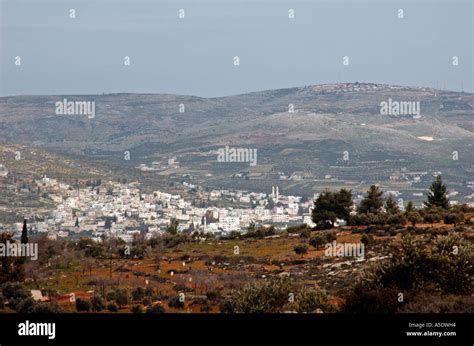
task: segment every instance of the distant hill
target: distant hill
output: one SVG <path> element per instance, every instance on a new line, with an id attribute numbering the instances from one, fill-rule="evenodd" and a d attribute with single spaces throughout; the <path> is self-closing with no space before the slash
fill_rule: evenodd
<path id="1" fill-rule="evenodd" d="M 69 157 L 54 153 L 41 149 L 22 144 L 17 144 L 4 142 L 0 142 L 0 163 L 7 172 L 6 177 L 22 179 L 38 179 L 45 176 L 58 179 L 62 182 L 71 184 L 78 180 L 99 180 L 114 179 L 114 172 L 90 164 L 85 160 L 74 160 Z"/>
<path id="2" fill-rule="evenodd" d="M 160 94 L 118 94 L 75 96 L 69 95 L 47 96 L 20 96 L 0 98 L 0 137 L 11 142 L 24 143 L 109 164 L 133 169 L 140 164 L 150 166 L 154 161 L 159 170 L 144 174 L 171 178 L 190 174 L 199 181 L 214 186 L 230 185 L 245 188 L 261 187 L 266 189 L 283 175 L 291 176 L 295 172 L 301 172 L 305 178 L 320 179 L 330 175 L 344 181 L 386 182 L 393 171 L 441 171 L 448 179 L 461 185 L 474 175 L 474 94 L 364 83 L 347 83 L 272 90 L 218 98 L 203 98 L 191 96 Z M 216 150 L 225 146 L 258 149 L 258 164 L 254 168 L 245 163 L 229 164 L 217 162 Z M 95 118 L 91 119 L 84 115 L 56 115 L 55 102 L 65 99 L 69 101 L 95 101 Z M 420 115 L 408 114 L 381 114 L 381 102 L 420 102 Z M 165 169 L 168 158 L 176 157 L 179 164 Z M 292 183 L 283 188 L 299 190 L 301 183 Z M 238 172 L 243 172 L 244 179 L 231 178 Z M 130 160 L 124 160 L 124 151 L 130 151 Z M 458 160 L 453 160 L 453 152 L 457 152 Z M 344 160 L 344 151 L 348 152 L 348 160 Z"/>

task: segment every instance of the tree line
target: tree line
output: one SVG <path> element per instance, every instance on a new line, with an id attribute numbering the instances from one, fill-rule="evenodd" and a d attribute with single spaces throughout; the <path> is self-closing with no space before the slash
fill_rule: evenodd
<path id="1" fill-rule="evenodd" d="M 335 192 L 325 191 L 319 195 L 315 201 L 311 216 L 318 229 L 332 229 L 338 220 L 343 220 L 349 225 L 357 226 L 366 225 L 403 225 L 409 222 L 414 228 L 416 224 L 424 221 L 432 225 L 443 220 L 447 224 L 458 224 L 465 221 L 465 212 L 470 209 L 465 205 L 450 206 L 449 200 L 447 196 L 447 187 L 443 182 L 441 176 L 437 176 L 431 185 L 422 208 L 416 209 L 412 201 L 407 202 L 403 212 L 391 193 L 385 200 L 383 196 L 383 190 L 375 185 L 371 186 L 358 206 L 354 206 L 351 190 L 341 189 Z"/>

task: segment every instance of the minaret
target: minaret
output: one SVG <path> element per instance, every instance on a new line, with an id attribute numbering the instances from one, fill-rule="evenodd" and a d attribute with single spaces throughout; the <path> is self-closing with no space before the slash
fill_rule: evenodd
<path id="1" fill-rule="evenodd" d="M 277 185 L 276 190 L 276 201 L 278 201 L 279 197 L 279 189 Z"/>
<path id="2" fill-rule="evenodd" d="M 272 186 L 272 192 L 271 196 L 274 200 L 275 196 L 275 188 L 276 187 Z"/>

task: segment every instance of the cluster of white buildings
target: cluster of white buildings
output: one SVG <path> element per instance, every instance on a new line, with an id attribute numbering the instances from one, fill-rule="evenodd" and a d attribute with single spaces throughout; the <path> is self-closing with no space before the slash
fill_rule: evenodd
<path id="1" fill-rule="evenodd" d="M 128 242 L 133 240 L 135 234 L 143 232 L 147 238 L 164 233 L 174 218 L 178 223 L 178 231 L 190 231 L 211 232 L 217 235 L 225 235 L 233 231 L 244 232 L 252 222 L 258 224 L 281 224 L 305 222 L 313 226 L 310 217 L 312 201 L 303 202 L 301 197 L 280 195 L 278 187 L 272 187 L 272 194 L 227 190 L 213 190 L 201 193 L 201 197 L 210 201 L 225 200 L 238 203 L 227 203 L 232 205 L 248 204 L 248 207 L 197 207 L 177 194 L 173 194 L 157 191 L 149 194 L 141 193 L 137 183 L 125 184 L 110 182 L 97 186 L 75 189 L 54 179 L 45 177 L 35 182 L 57 206 L 43 221 L 30 222 L 29 226 L 38 232 L 47 233 L 50 239 L 65 238 L 83 233 L 98 241 L 104 237 L 118 237 Z M 22 224 L 18 223 L 17 228 L 20 233 Z M 196 187 L 183 184 L 188 188 Z"/>

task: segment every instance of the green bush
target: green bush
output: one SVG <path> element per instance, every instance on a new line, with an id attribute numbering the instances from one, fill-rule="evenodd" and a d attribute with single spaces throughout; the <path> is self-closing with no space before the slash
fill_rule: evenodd
<path id="1" fill-rule="evenodd" d="M 149 306 L 146 311 L 146 313 L 165 313 L 165 311 L 164 307 L 160 304 L 157 303 L 152 306 Z"/>
<path id="2" fill-rule="evenodd" d="M 422 290 L 433 291 L 445 294 L 469 294 L 472 290 L 470 277 L 474 274 L 473 263 L 474 254 L 472 245 L 463 240 L 459 234 L 453 234 L 446 236 L 437 236 L 435 240 L 428 243 L 416 240 L 409 234 L 404 234 L 400 240 L 394 242 L 390 247 L 391 258 L 376 264 L 366 272 L 363 278 L 363 284 L 367 287 L 394 287 L 404 291 L 413 290 Z"/>
<path id="3" fill-rule="evenodd" d="M 325 236 L 323 234 L 319 233 L 317 233 L 314 237 L 310 239 L 309 244 L 315 248 L 318 249 L 326 244 L 327 240 Z M 296 253 L 296 250 L 295 251 Z"/>
<path id="4" fill-rule="evenodd" d="M 17 304 L 15 309 L 17 313 L 25 314 L 26 313 L 33 313 L 33 310 L 36 304 L 36 301 L 31 297 L 27 297 L 29 298 L 24 299 Z"/>
<path id="5" fill-rule="evenodd" d="M 115 290 L 115 301 L 118 305 L 120 308 L 129 303 L 129 294 L 127 289 L 125 288 L 120 288 Z"/>
<path id="6" fill-rule="evenodd" d="M 221 305 L 221 312 L 230 313 L 279 313 L 287 311 L 310 312 L 320 309 L 324 312 L 332 312 L 336 309 L 329 303 L 328 298 L 325 292 L 316 288 L 302 288 L 298 290 L 297 287 L 292 286 L 291 282 L 287 279 L 273 279 L 257 281 L 247 284 L 240 290 L 236 292 L 230 300 L 224 301 Z"/>
<path id="7" fill-rule="evenodd" d="M 27 289 L 23 284 L 18 283 L 6 282 L 1 287 L 2 294 L 5 299 L 8 300 L 9 307 L 15 311 L 17 306 L 23 300 L 31 297 L 31 293 L 29 289 Z"/>
<path id="8" fill-rule="evenodd" d="M 176 297 L 172 297 L 168 303 L 168 305 L 170 308 L 183 309 L 185 306 L 183 300 L 182 302 L 179 296 L 174 296 Z"/>
<path id="9" fill-rule="evenodd" d="M 412 227 L 415 227 L 417 223 L 419 223 L 423 221 L 423 219 L 420 214 L 420 213 L 416 211 L 412 211 L 412 212 L 407 213 L 407 219 L 412 225 Z"/>
<path id="10" fill-rule="evenodd" d="M 217 290 L 213 291 L 210 291 L 206 293 L 206 296 L 208 300 L 213 301 L 220 300 L 218 299 L 222 298 L 221 292 Z"/>
<path id="11" fill-rule="evenodd" d="M 152 305 L 152 299 L 150 297 L 146 297 L 142 300 L 142 304 L 145 306 L 149 306 Z"/>
<path id="12" fill-rule="evenodd" d="M 103 299 L 99 296 L 96 295 L 92 297 L 91 302 L 92 310 L 96 312 L 100 312 L 101 311 L 105 308 L 105 304 Z"/>
<path id="13" fill-rule="evenodd" d="M 132 313 L 137 314 L 143 313 L 143 309 L 141 305 L 137 304 L 132 306 L 131 311 Z"/>
<path id="14" fill-rule="evenodd" d="M 320 308 L 324 312 L 330 312 L 335 309 L 329 304 L 327 295 L 324 291 L 320 289 L 310 288 L 302 288 L 296 296 L 295 301 L 296 305 L 296 309 L 299 313 L 308 312 L 313 312 Z"/>
<path id="15" fill-rule="evenodd" d="M 85 311 L 88 312 L 91 310 L 91 303 L 89 300 L 85 300 L 80 298 L 77 298 L 76 301 L 76 310 L 79 312 Z"/>
<path id="16" fill-rule="evenodd" d="M 389 214 L 386 220 L 386 224 L 393 225 L 403 225 L 408 221 L 402 213 L 398 213 L 394 214 Z"/>
<path id="17" fill-rule="evenodd" d="M 334 232 L 326 232 L 325 237 L 326 235 L 326 240 L 328 243 L 333 241 L 337 239 L 336 233 Z"/>
<path id="18" fill-rule="evenodd" d="M 447 224 L 452 224 L 455 226 L 460 223 L 464 222 L 465 218 L 465 217 L 464 213 L 460 212 L 458 213 L 449 213 L 445 215 L 444 219 L 444 223 Z"/>
<path id="19" fill-rule="evenodd" d="M 133 301 L 141 301 L 145 296 L 145 290 L 141 287 L 136 287 L 136 288 L 132 290 L 132 297 Z"/>
<path id="20" fill-rule="evenodd" d="M 308 246 L 305 244 L 298 244 L 294 246 L 294 249 L 295 253 L 302 256 L 308 252 Z"/>
<path id="21" fill-rule="evenodd" d="M 425 222 L 429 223 L 432 225 L 441 221 L 442 219 L 442 218 L 441 214 L 435 213 L 428 213 L 424 215 L 424 218 Z"/>
<path id="22" fill-rule="evenodd" d="M 363 234 L 361 237 L 360 241 L 365 245 L 363 246 L 367 246 L 373 243 L 374 241 L 374 239 L 372 235 L 370 234 Z"/>
<path id="23" fill-rule="evenodd" d="M 284 307 L 289 303 L 289 294 L 292 293 L 292 288 L 288 280 L 280 279 L 270 279 L 272 280 L 257 281 L 246 285 L 239 291 L 234 294 L 231 304 L 234 312 L 241 313 L 274 313 L 284 311 Z"/>
<path id="24" fill-rule="evenodd" d="M 111 302 L 107 304 L 107 308 L 109 312 L 118 312 L 118 305 L 115 303 L 113 302 Z"/>

